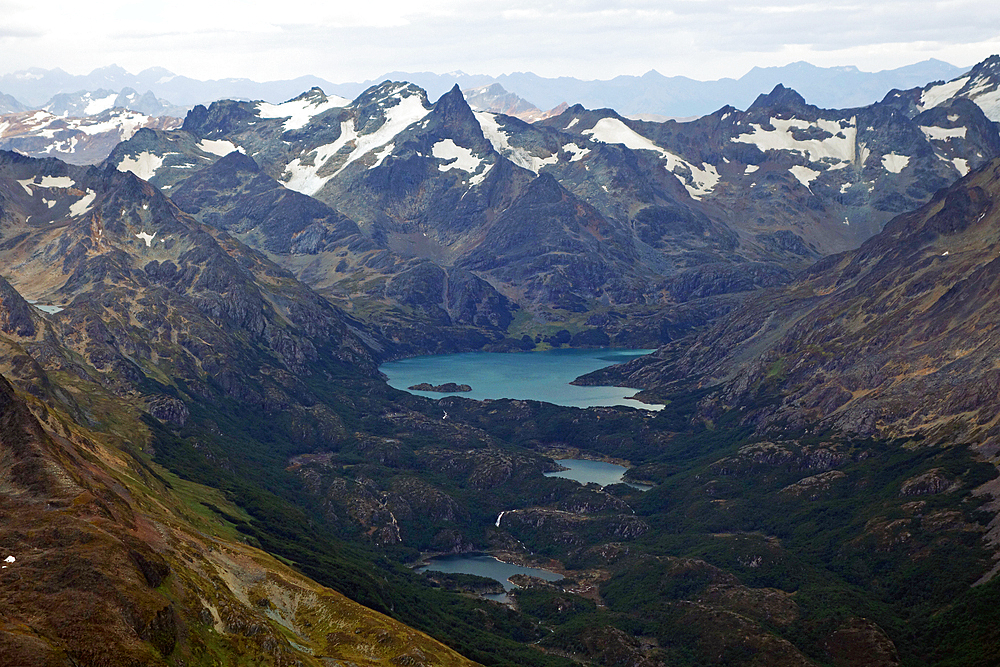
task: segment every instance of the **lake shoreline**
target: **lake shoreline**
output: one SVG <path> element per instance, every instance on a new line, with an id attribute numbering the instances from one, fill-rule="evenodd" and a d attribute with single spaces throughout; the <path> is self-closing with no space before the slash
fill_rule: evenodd
<path id="1" fill-rule="evenodd" d="M 383 363 L 378 369 L 391 387 L 412 394 L 436 400 L 446 397 L 459 396 L 482 402 L 497 400 L 519 400 L 544 402 L 565 407 L 624 407 L 652 411 L 660 410 L 665 406 L 634 397 L 643 391 L 639 388 L 574 384 L 574 380 L 597 370 L 624 363 L 655 352 L 649 349 L 603 348 L 561 348 L 552 350 L 514 354 L 491 352 L 470 352 L 442 355 L 423 355 Z M 469 390 L 442 394 L 432 391 L 446 385 Z"/>

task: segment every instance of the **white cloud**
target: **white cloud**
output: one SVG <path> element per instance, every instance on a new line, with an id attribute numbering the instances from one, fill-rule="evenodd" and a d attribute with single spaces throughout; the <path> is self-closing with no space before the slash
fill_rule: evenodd
<path id="1" fill-rule="evenodd" d="M 3 62 L 7 72 L 32 66 L 74 68 L 81 73 L 116 61 L 133 72 L 156 64 L 198 79 L 239 76 L 261 80 L 313 74 L 335 81 L 370 79 L 388 71 L 463 71 L 495 74 L 529 70 L 545 76 L 569 75 L 591 80 L 654 70 L 704 79 L 742 75 L 753 65 L 774 66 L 802 59 L 823 66 L 854 64 L 869 71 L 892 68 L 933 57 L 968 66 L 1000 50 L 1000 5 L 969 0 L 934 0 L 824 3 L 771 0 L 752 4 L 737 0 L 614 1 L 578 0 L 568 2 L 472 0 L 374 0 L 354 4 L 291 0 L 282 2 L 177 0 L 170 3 L 138 3 L 122 0 L 32 2 L 11 0 L 3 3 L 5 28 L 0 29 L 7 51 Z"/>

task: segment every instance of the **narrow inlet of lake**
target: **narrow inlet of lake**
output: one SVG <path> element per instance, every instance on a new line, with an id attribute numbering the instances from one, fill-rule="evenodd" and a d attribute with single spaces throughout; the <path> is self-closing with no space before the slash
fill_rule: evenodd
<path id="1" fill-rule="evenodd" d="M 580 386 L 568 384 L 578 377 L 604 367 L 625 362 L 654 350 L 598 349 L 559 349 L 539 352 L 507 353 L 472 352 L 446 355 L 429 355 L 388 362 L 379 367 L 393 388 L 432 398 L 440 398 L 446 395 L 457 395 L 479 400 L 504 398 L 542 401 L 569 407 L 627 406 L 647 410 L 659 410 L 664 406 L 643 403 L 629 398 L 639 390 L 633 388 Z M 408 389 L 419 384 L 438 386 L 447 384 L 470 385 L 472 391 L 447 393 Z"/>

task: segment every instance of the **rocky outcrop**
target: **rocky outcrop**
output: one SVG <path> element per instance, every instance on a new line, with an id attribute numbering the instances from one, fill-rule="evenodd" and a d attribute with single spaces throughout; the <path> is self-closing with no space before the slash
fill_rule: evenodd
<path id="1" fill-rule="evenodd" d="M 912 496 L 936 494 L 946 492 L 950 490 L 956 486 L 954 481 L 942 469 L 932 469 L 932 470 L 904 481 L 900 489 L 900 496 Z"/>
<path id="2" fill-rule="evenodd" d="M 36 334 L 37 330 L 34 320 L 35 316 L 32 312 L 31 307 L 11 285 L 0 276 L 0 331 L 22 337 L 32 337 Z"/>
<path id="3" fill-rule="evenodd" d="M 438 385 L 432 385 L 428 383 L 421 383 L 408 387 L 409 390 L 416 391 L 425 391 L 441 393 L 451 393 L 468 392 L 472 391 L 472 386 L 465 384 L 458 384 L 451 382 Z"/>

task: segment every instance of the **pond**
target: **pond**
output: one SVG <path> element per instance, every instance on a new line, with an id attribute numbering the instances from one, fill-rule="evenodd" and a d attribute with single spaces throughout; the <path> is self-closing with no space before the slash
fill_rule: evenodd
<path id="1" fill-rule="evenodd" d="M 474 352 L 445 355 L 429 355 L 388 362 L 379 367 L 393 388 L 436 399 L 446 395 L 458 395 L 477 400 L 506 398 L 543 401 L 568 407 L 625 406 L 649 410 L 659 410 L 664 406 L 648 404 L 629 398 L 639 390 L 629 388 L 579 386 L 568 384 L 582 375 L 604 367 L 625 362 L 654 350 L 598 349 L 559 349 L 539 352 L 507 353 Z M 408 388 L 423 383 L 438 386 L 449 383 L 470 385 L 471 391 L 451 393 L 412 390 Z"/>
<path id="2" fill-rule="evenodd" d="M 523 566 L 504 562 L 485 554 L 461 554 L 436 557 L 430 560 L 428 565 L 416 568 L 416 572 L 422 573 L 428 571 L 477 575 L 493 579 L 501 583 L 506 591 L 510 591 L 516 587 L 507 579 L 516 574 L 524 574 L 548 581 L 559 581 L 563 576 L 544 569 Z M 482 597 L 508 603 L 507 595 L 485 595 Z"/>
<path id="3" fill-rule="evenodd" d="M 620 483 L 624 483 L 634 488 L 644 491 L 649 490 L 651 486 L 632 483 L 624 481 L 623 476 L 627 468 L 620 465 L 596 461 L 577 459 L 561 459 L 556 462 L 568 469 L 543 474 L 548 477 L 562 477 L 584 484 L 593 482 L 603 486 Z"/>

